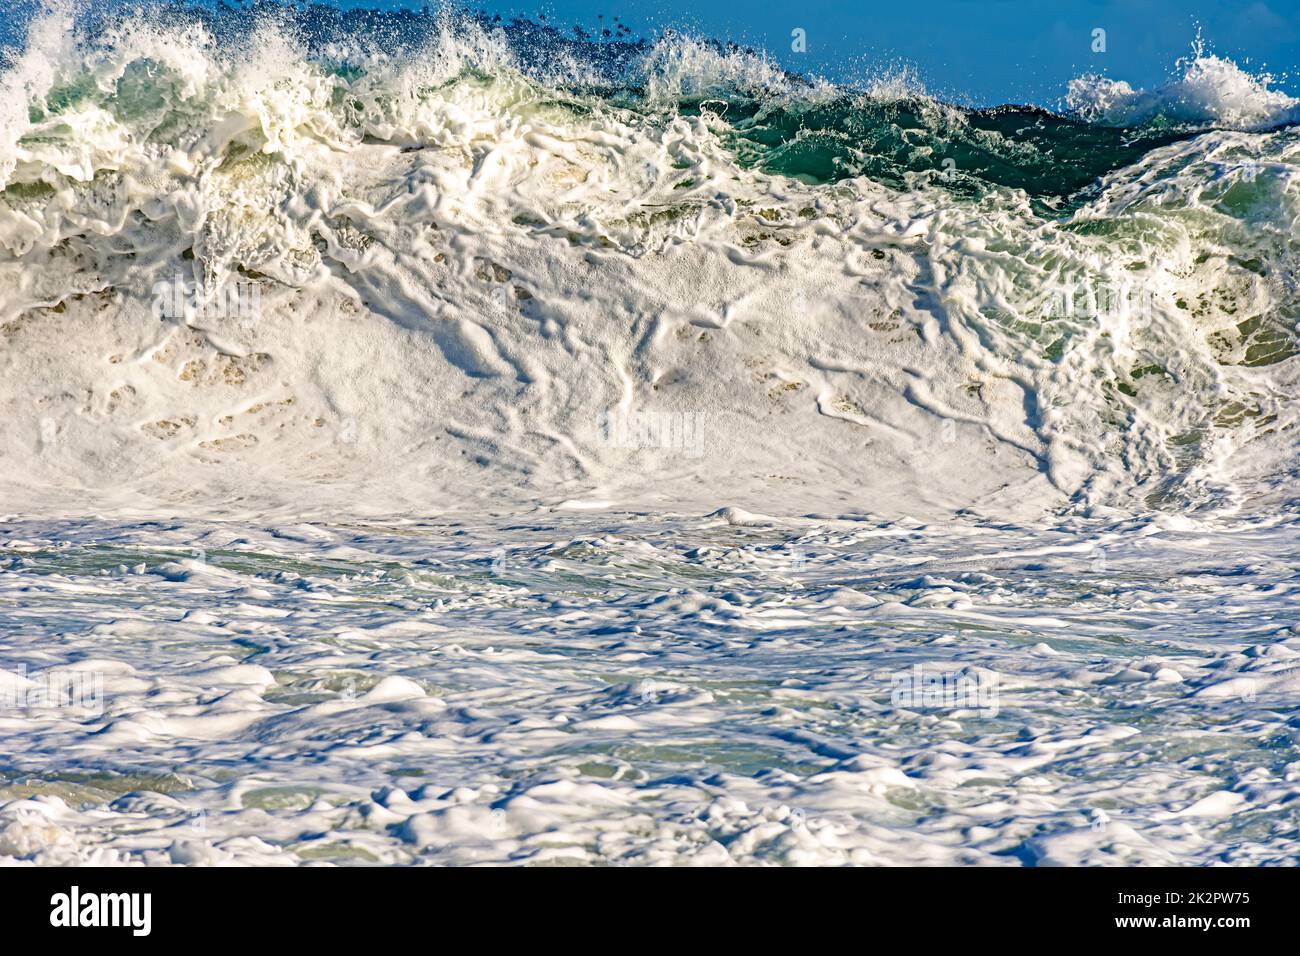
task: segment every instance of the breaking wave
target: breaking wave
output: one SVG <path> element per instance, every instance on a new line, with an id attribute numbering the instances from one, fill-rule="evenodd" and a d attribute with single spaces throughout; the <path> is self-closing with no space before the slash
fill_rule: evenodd
<path id="1" fill-rule="evenodd" d="M 1240 508 L 1284 505 L 1294 463 L 1300 104 L 1234 64 L 1198 50 L 1175 82 L 1149 92 L 1097 77 L 1074 80 L 1062 114 L 1026 107 L 967 110 L 938 101 L 905 76 L 846 86 L 787 74 L 761 54 L 688 37 L 567 36 L 545 24 L 452 13 L 170 9 L 94 16 L 56 7 L 39 15 L 0 76 L 0 394 L 5 495 L 25 508 L 126 507 L 185 501 L 212 507 L 345 507 L 374 512 L 458 504 L 733 501 L 763 510 L 851 506 L 871 510 Z"/>

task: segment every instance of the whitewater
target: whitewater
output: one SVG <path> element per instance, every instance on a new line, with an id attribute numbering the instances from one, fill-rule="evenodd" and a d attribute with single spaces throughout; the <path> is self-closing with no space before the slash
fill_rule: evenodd
<path id="1" fill-rule="evenodd" d="M 1199 45 L 1156 90 L 1101 77 L 1077 77 L 1058 109 L 954 107 L 895 75 L 847 86 L 785 73 L 763 55 L 681 35 L 593 42 L 525 21 L 504 24 L 446 9 L 418 14 L 159 9 L 96 15 L 58 4 L 35 16 L 0 75 L 0 864 L 1295 864 L 1300 857 L 1297 383 L 1300 101 Z"/>

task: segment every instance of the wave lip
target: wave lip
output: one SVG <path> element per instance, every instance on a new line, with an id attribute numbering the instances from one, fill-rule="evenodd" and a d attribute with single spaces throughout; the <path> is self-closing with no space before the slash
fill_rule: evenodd
<path id="1" fill-rule="evenodd" d="M 1088 75 L 1071 80 L 1065 102 L 1070 111 L 1091 122 L 1120 127 L 1162 126 L 1211 127 L 1244 131 L 1264 131 L 1300 123 L 1300 100 L 1272 87 L 1276 79 L 1270 74 L 1251 75 L 1231 60 L 1206 53 L 1198 42 L 1194 55 L 1181 61 L 1182 75 L 1152 90 L 1135 90 L 1126 82 L 1097 75 Z"/>

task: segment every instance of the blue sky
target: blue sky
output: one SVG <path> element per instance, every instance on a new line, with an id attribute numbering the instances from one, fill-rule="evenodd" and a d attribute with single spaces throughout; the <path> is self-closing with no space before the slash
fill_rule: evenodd
<path id="1" fill-rule="evenodd" d="M 559 27 L 579 24 L 591 32 L 616 16 L 644 36 L 669 27 L 762 48 L 788 68 L 850 82 L 902 64 L 912 67 L 932 93 L 951 100 L 982 105 L 1013 101 L 1055 106 L 1070 78 L 1087 72 L 1100 72 L 1145 88 L 1169 76 L 1178 57 L 1187 53 L 1199 27 L 1212 50 L 1256 71 L 1266 69 L 1278 75 L 1284 89 L 1296 94 L 1300 81 L 1300 0 L 917 0 L 773 0 L 761 4 L 729 0 L 477 0 L 474 8 L 535 18 L 542 12 Z M 0 0 L 0 24 L 22 28 L 24 0 Z M 420 7 L 424 0 L 332 0 L 342 6 Z M 806 30 L 807 51 L 792 52 L 791 30 Z M 1106 52 L 1093 53 L 1093 30 L 1106 30 Z"/>
<path id="2" fill-rule="evenodd" d="M 734 0 L 653 0 L 645 4 L 612 0 L 559 0 L 539 3 L 526 0 L 484 0 L 475 6 L 493 11 L 535 14 L 541 9 L 556 23 L 578 22 L 589 28 L 597 23 L 596 14 L 617 15 L 631 27 L 650 30 L 667 25 L 764 48 L 790 68 L 850 81 L 899 62 L 913 66 L 932 93 L 982 105 L 1004 102 L 1056 103 L 1070 78 L 1088 72 L 1100 72 L 1142 86 L 1154 85 L 1169 75 L 1177 58 L 1187 53 L 1199 27 L 1213 51 L 1279 74 L 1291 72 L 1300 80 L 1300 0 L 1017 0 L 779 0 L 763 3 L 739 3 Z M 807 53 L 791 52 L 791 30 L 807 30 Z M 1093 29 L 1106 30 L 1106 52 L 1093 53 Z"/>

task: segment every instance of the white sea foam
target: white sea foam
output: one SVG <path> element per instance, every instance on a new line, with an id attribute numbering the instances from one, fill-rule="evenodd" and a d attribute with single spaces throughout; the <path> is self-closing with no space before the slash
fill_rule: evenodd
<path id="1" fill-rule="evenodd" d="M 1297 533 L 1295 521 L 1079 522 L 1053 529 L 953 519 L 936 525 L 860 514 L 769 521 L 548 511 L 520 517 L 354 526 L 278 523 L 5 520 L 0 526 L 0 598 L 10 607 L 0 660 L 38 680 L 66 659 L 103 688 L 99 711 L 16 694 L 0 715 L 0 854 L 34 863 L 384 863 L 1295 864 L 1298 850 L 1284 822 L 1300 785 L 1300 767 L 1287 723 L 1300 681 L 1300 638 L 1295 634 Z"/>
<path id="2" fill-rule="evenodd" d="M 1065 102 L 1071 109 L 1089 120 L 1123 126 L 1140 126 L 1159 120 L 1166 123 L 1216 127 L 1240 130 L 1267 130 L 1300 122 L 1300 101 L 1273 87 L 1276 78 L 1268 74 L 1252 74 L 1231 60 L 1208 53 L 1198 39 L 1192 55 L 1180 63 L 1181 73 L 1169 82 L 1150 90 L 1133 89 L 1127 82 L 1097 75 L 1087 75 L 1071 81 Z"/>
<path id="3" fill-rule="evenodd" d="M 726 111 L 636 111 L 548 88 L 514 68 L 499 36 L 442 30 L 411 57 L 373 54 L 353 79 L 324 70 L 286 29 L 269 23 L 219 45 L 199 27 L 169 29 L 147 22 L 121 25 L 112 43 L 49 57 L 15 88 L 57 90 L 89 72 L 98 91 L 29 121 L 13 153 L 0 223 L 2 311 L 10 368 L 1 401 L 18 427 L 3 436 L 12 500 L 34 504 L 59 485 L 112 500 L 171 500 L 326 501 L 357 461 L 383 455 L 388 465 L 353 506 L 398 512 L 436 487 L 441 498 L 682 495 L 717 485 L 708 462 L 751 476 L 737 494 L 766 496 L 773 482 L 815 505 L 833 488 L 869 488 L 877 504 L 950 508 L 1001 497 L 1009 485 L 1035 506 L 1174 494 L 1189 502 L 1237 501 L 1241 481 L 1289 468 L 1273 447 L 1291 419 L 1290 363 L 1257 367 L 1259 352 L 1286 355 L 1294 321 L 1294 136 L 1216 133 L 1155 150 L 1137 167 L 1115 171 L 1071 218 L 1044 221 L 1011 189 L 969 203 L 924 182 L 903 193 L 860 178 L 819 187 L 741 167 L 727 145 Z M 699 417 L 713 454 L 690 468 L 654 447 L 632 473 L 602 438 L 602 416 L 610 412 Z M 643 69 L 674 94 L 777 82 L 760 62 L 681 41 L 649 51 Z M 204 290 L 260 284 L 257 328 L 211 319 L 160 322 L 150 291 L 178 276 Z M 1052 313 L 1066 299 L 1086 305 L 1079 316 Z M 1091 321 L 1102 298 L 1125 304 Z M 57 422 L 55 442 L 39 438 L 44 421 Z"/>

